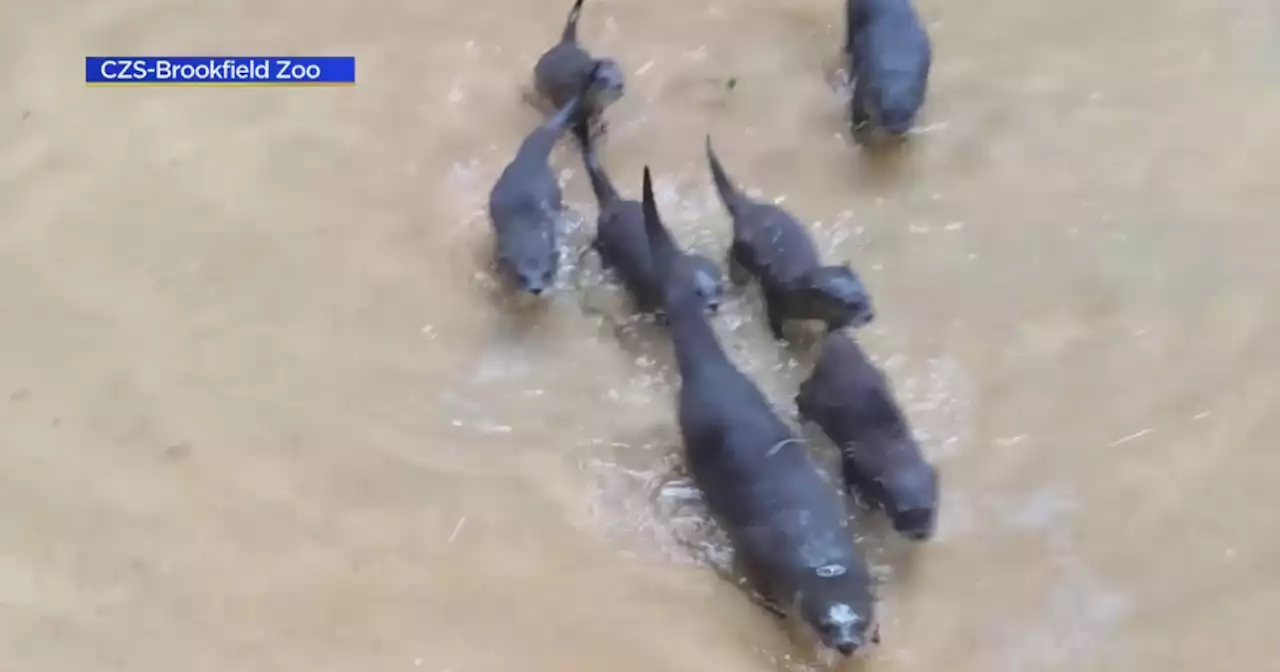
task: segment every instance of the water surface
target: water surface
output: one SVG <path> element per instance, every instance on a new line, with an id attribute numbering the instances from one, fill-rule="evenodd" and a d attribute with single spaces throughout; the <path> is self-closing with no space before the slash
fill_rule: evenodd
<path id="1" fill-rule="evenodd" d="M 559 32 L 570 2 L 178 2 L 174 0 L 1 1 L 0 17 L 0 513 L 0 664 L 15 671 L 428 670 L 432 672 L 803 669 L 806 664 L 775 624 L 684 551 L 648 499 L 676 451 L 669 352 L 642 330 L 618 336 L 618 297 L 571 272 L 544 313 L 517 319 L 487 275 L 486 191 L 539 114 L 520 100 L 534 60 Z M 840 99 L 823 72 L 840 41 L 839 2 L 587 0 L 580 35 L 625 65 L 630 91 L 614 109 L 602 157 L 625 192 L 637 195 L 642 165 L 653 166 L 663 214 L 684 243 L 719 257 L 729 234 L 700 153 L 709 131 L 733 176 L 808 220 L 826 255 L 854 263 L 875 291 L 880 316 L 862 340 L 889 374 L 944 481 L 940 538 L 920 548 L 866 540 L 884 583 L 884 643 L 867 669 L 889 672 L 1164 671 L 1263 667 L 1280 653 L 1271 633 L 1280 599 L 1275 519 L 1280 358 L 1276 213 L 1280 211 L 1280 13 L 1263 0 L 920 3 L 938 52 L 927 114 L 909 157 L 888 168 L 871 163 L 847 142 Z M 361 82 L 353 89 L 86 89 L 80 81 L 84 54 L 356 54 Z M 769 342 L 755 292 L 736 295 L 717 324 L 726 345 L 784 411 L 805 368 Z M 595 213 L 578 159 L 567 142 L 554 157 L 580 220 Z"/>

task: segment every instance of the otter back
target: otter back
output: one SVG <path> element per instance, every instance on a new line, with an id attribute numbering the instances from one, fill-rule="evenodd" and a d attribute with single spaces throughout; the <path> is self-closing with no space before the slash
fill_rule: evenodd
<path id="1" fill-rule="evenodd" d="M 847 487 L 865 496 L 888 513 L 896 530 L 913 539 L 926 539 L 932 535 L 938 506 L 938 481 L 936 471 L 926 460 L 884 375 L 866 356 L 858 344 L 843 333 L 833 332 L 828 336 L 810 377 L 801 384 L 796 403 L 802 416 L 814 422 L 841 449 L 843 473 Z"/>

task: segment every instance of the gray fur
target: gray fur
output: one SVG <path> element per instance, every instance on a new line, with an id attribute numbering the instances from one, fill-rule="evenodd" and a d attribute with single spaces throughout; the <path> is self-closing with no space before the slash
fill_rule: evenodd
<path id="1" fill-rule="evenodd" d="M 741 192 L 727 175 L 712 147 L 711 138 L 706 136 L 706 151 L 709 165 L 718 195 L 733 220 L 733 238 L 728 257 L 730 277 L 735 284 L 745 284 L 752 275 L 761 283 L 771 331 L 776 338 L 783 338 L 783 322 L 790 319 L 823 321 L 828 329 L 863 326 L 875 319 L 871 296 L 860 278 L 848 264 L 823 265 L 805 227 L 790 212 L 771 204 L 754 201 Z"/>
<path id="2" fill-rule="evenodd" d="M 734 365 L 721 347 L 689 279 L 694 271 L 662 223 L 654 201 L 650 172 L 646 165 L 643 183 L 645 225 L 657 273 L 663 281 L 663 302 L 679 368 L 678 417 L 686 464 L 709 509 L 732 541 L 735 558 L 759 600 L 773 611 L 797 617 L 815 631 L 824 645 L 847 656 L 877 636 L 874 621 L 875 600 L 868 568 L 852 542 L 844 500 L 824 481 L 805 447 L 779 418 L 757 386 Z"/>
<path id="3" fill-rule="evenodd" d="M 844 48 L 849 60 L 850 73 L 854 79 L 854 92 L 850 103 L 851 121 L 856 136 L 871 128 L 879 128 L 894 136 L 901 136 L 911 129 L 926 98 L 932 55 L 931 40 L 910 0 L 846 0 L 846 38 Z"/>
<path id="4" fill-rule="evenodd" d="M 648 313 L 658 312 L 662 307 L 661 284 L 655 273 L 645 229 L 643 209 L 641 202 L 622 198 L 617 191 L 599 159 L 592 141 L 584 126 L 580 124 L 574 127 L 582 150 L 583 161 L 599 205 L 597 231 L 593 244 L 606 268 L 612 269 L 622 279 L 639 310 Z M 723 298 L 723 275 L 714 262 L 701 255 L 686 254 L 693 269 L 694 291 L 701 296 L 708 311 L 716 312 Z"/>
<path id="5" fill-rule="evenodd" d="M 561 187 L 549 164 L 550 153 L 579 112 L 582 98 L 576 97 L 565 104 L 555 116 L 529 133 L 522 142 L 514 158 L 504 169 L 490 192 L 488 208 L 491 222 L 495 231 L 495 260 L 502 278 L 527 292 L 538 296 L 554 284 L 559 265 L 558 229 L 563 210 Z"/>
<path id="6" fill-rule="evenodd" d="M 841 448 L 843 476 L 847 487 L 865 496 L 888 514 L 896 531 L 911 539 L 922 541 L 933 537 L 939 503 L 939 479 L 936 469 L 928 463 L 919 446 L 885 376 L 869 359 L 854 340 L 840 332 L 832 332 L 827 337 L 811 375 L 800 387 L 796 402 L 802 416 L 815 423 Z"/>
<path id="7" fill-rule="evenodd" d="M 577 24 L 584 0 L 575 0 L 559 41 L 541 56 L 534 67 L 534 83 L 538 94 L 555 108 L 559 109 L 591 84 L 583 107 L 584 119 L 603 130 L 602 116 L 604 109 L 621 98 L 625 91 L 625 82 L 620 65 L 611 58 L 595 58 L 581 46 L 577 39 Z"/>

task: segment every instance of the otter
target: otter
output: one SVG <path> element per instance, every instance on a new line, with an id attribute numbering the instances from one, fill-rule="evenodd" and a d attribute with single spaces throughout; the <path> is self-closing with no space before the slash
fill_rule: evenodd
<path id="1" fill-rule="evenodd" d="M 495 261 L 502 279 L 537 297 L 554 284 L 559 268 L 558 228 L 563 209 L 561 188 L 549 164 L 550 153 L 580 112 L 585 96 L 579 95 L 566 102 L 555 116 L 529 133 L 519 147 L 514 157 L 503 170 L 489 194 L 488 212 L 495 234 Z"/>
<path id="2" fill-rule="evenodd" d="M 625 82 L 620 64 L 612 58 L 595 58 L 581 46 L 577 39 L 577 25 L 584 0 L 575 0 L 567 19 L 559 41 L 541 56 L 534 66 L 534 87 L 540 97 L 554 109 L 560 109 L 573 97 L 579 94 L 590 81 L 591 94 L 583 103 L 583 122 L 591 126 L 597 135 L 603 133 L 607 126 L 602 117 L 604 110 L 622 97 L 625 91 Z"/>
<path id="3" fill-rule="evenodd" d="M 843 332 L 828 334 L 809 378 L 801 384 L 795 400 L 801 417 L 814 422 L 841 449 L 843 477 L 847 488 L 866 497 L 872 505 L 884 509 L 898 533 L 912 540 L 923 541 L 933 537 L 939 503 L 939 478 L 936 470 L 925 458 L 884 374 L 871 362 L 858 344 Z"/>
<path id="4" fill-rule="evenodd" d="M 828 329 L 865 326 L 875 318 L 870 294 L 861 279 L 848 264 L 823 265 L 808 232 L 792 214 L 772 204 L 754 201 L 736 188 L 719 161 L 708 134 L 706 141 L 706 154 L 717 192 L 733 223 L 733 238 L 728 257 L 730 281 L 743 286 L 752 275 L 760 281 L 770 328 L 776 339 L 783 339 L 783 324 L 786 319 L 822 320 Z"/>
<path id="5" fill-rule="evenodd" d="M 599 254 L 603 266 L 616 272 L 627 288 L 636 306 L 642 313 L 657 313 L 661 308 L 661 284 L 655 273 L 644 223 L 643 207 L 640 202 L 622 198 L 601 163 L 589 133 L 580 123 L 575 128 L 587 173 L 599 206 L 597 229 L 591 248 Z M 694 271 L 691 277 L 695 284 L 693 289 L 702 299 L 708 312 L 716 312 L 723 299 L 723 278 L 719 268 L 709 259 L 699 254 L 687 254 L 687 259 Z"/>
<path id="6" fill-rule="evenodd" d="M 901 138 L 912 128 L 925 101 L 932 58 L 932 47 L 930 38 L 910 0 L 846 0 L 846 37 L 844 47 L 854 85 L 850 106 L 850 118 L 855 138 L 866 139 L 868 131 L 879 128 L 892 137 Z"/>

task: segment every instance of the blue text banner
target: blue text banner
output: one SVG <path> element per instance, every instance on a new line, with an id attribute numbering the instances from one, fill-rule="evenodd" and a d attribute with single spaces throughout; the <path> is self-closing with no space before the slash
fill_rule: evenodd
<path id="1" fill-rule="evenodd" d="M 85 62 L 86 85 L 98 86 L 350 86 L 355 84 L 355 57 L 345 56 L 293 57 L 259 56 L 224 57 L 102 56 L 88 56 Z"/>

